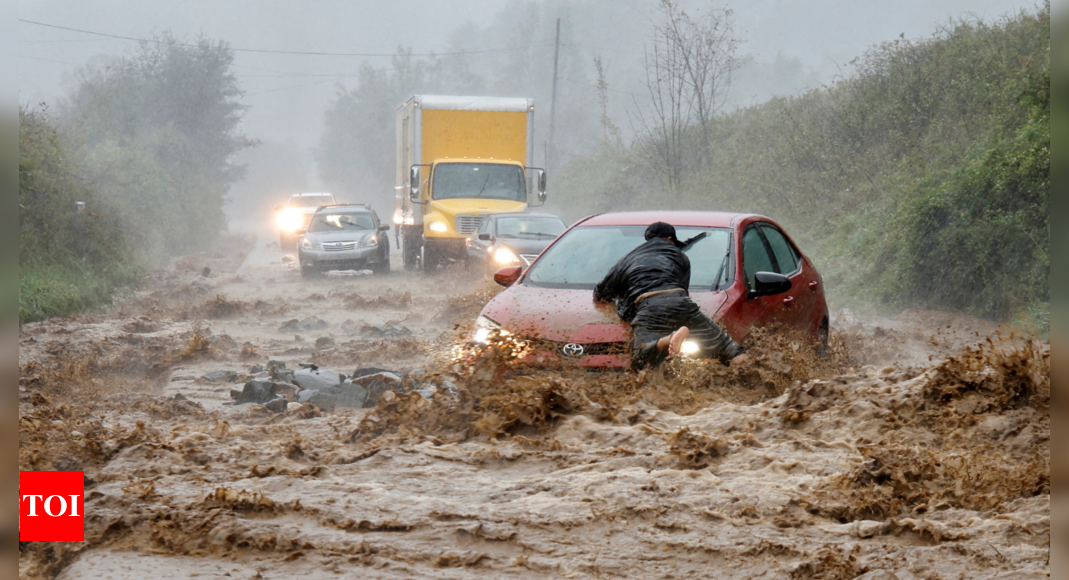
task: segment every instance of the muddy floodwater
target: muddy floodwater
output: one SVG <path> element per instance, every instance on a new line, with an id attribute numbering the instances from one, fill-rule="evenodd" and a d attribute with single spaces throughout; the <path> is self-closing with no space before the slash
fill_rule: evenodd
<path id="1" fill-rule="evenodd" d="M 85 470 L 85 543 L 20 543 L 20 577 L 74 579 L 93 578 L 741 578 L 912 579 L 1048 578 L 1050 569 L 1050 411 L 1049 344 L 962 315 L 910 311 L 877 320 L 837 309 L 831 355 L 821 358 L 774 332 L 751 340 L 752 361 L 738 370 L 683 360 L 652 373 L 587 373 L 567 368 L 528 369 L 516 365 L 502 348 L 475 353 L 457 351 L 458 338 L 498 288 L 483 277 L 457 269 L 429 277 L 401 271 L 397 252 L 391 274 L 350 273 L 303 279 L 295 262 L 266 233 L 230 236 L 216 251 L 185 257 L 103 313 L 26 324 L 20 331 L 19 460 L 21 470 Z M 234 395 L 271 360 L 296 370 L 304 362 L 350 376 L 360 369 L 386 369 L 408 377 L 414 369 L 437 387 L 419 394 L 404 386 L 383 394 L 372 408 L 308 403 L 236 404 Z"/>

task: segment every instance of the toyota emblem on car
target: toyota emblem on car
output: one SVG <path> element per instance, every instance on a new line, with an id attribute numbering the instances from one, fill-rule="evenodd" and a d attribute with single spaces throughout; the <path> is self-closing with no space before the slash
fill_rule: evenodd
<path id="1" fill-rule="evenodd" d="M 566 343 L 562 348 L 562 353 L 566 356 L 575 358 L 583 355 L 584 351 L 584 347 L 582 345 L 574 343 Z"/>

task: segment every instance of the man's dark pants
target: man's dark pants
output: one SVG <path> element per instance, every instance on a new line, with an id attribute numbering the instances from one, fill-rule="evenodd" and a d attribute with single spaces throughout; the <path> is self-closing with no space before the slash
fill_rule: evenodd
<path id="1" fill-rule="evenodd" d="M 716 323 L 703 313 L 688 295 L 666 294 L 649 297 L 639 303 L 636 315 L 631 322 L 633 333 L 632 368 L 636 370 L 650 366 L 656 367 L 665 360 L 668 353 L 657 348 L 657 343 L 659 339 L 672 333 L 684 325 L 690 330 L 689 339 L 698 343 L 700 349 L 696 356 L 714 358 L 726 362 L 743 353 L 743 349 Z"/>

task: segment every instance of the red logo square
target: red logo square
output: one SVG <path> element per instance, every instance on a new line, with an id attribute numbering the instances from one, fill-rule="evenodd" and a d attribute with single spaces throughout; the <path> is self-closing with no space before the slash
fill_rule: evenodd
<path id="1" fill-rule="evenodd" d="M 19 541 L 84 541 L 84 471 L 20 471 L 20 526 Z"/>

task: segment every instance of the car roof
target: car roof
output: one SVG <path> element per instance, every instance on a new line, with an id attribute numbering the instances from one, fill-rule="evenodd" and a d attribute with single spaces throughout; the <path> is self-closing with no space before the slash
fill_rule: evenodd
<path id="1" fill-rule="evenodd" d="M 333 197 L 332 193 L 326 192 L 306 192 L 302 193 L 291 194 L 291 197 L 316 196 L 329 196 Z"/>
<path id="2" fill-rule="evenodd" d="M 542 212 L 507 212 L 503 213 L 490 214 L 488 217 L 494 219 L 502 217 L 547 217 L 561 219 L 558 215 Z"/>
<path id="3" fill-rule="evenodd" d="M 637 225 L 648 225 L 654 222 L 661 221 L 676 226 L 719 227 L 730 227 L 739 219 L 750 217 L 763 217 L 752 214 L 724 212 L 690 211 L 638 211 L 609 213 L 594 215 L 575 225 L 582 226 Z"/>

